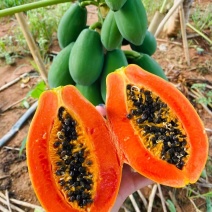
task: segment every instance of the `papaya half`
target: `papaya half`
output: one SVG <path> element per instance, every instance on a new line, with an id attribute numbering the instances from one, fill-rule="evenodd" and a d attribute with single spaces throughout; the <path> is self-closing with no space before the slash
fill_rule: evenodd
<path id="1" fill-rule="evenodd" d="M 45 211 L 56 212 L 68 211 L 73 212 L 81 211 L 102 212 L 110 211 L 116 198 L 121 178 L 121 164 L 114 145 L 112 135 L 109 130 L 106 121 L 97 111 L 93 105 L 84 98 L 74 86 L 69 86 L 62 87 L 44 92 L 40 97 L 38 107 L 32 121 L 29 131 L 26 148 L 27 152 L 27 160 L 30 176 L 34 190 L 39 200 Z"/>
<path id="2" fill-rule="evenodd" d="M 94 83 L 99 77 L 101 73 L 103 67 L 104 57 L 103 45 L 102 45 L 99 33 L 93 29 L 87 28 L 82 31 L 74 44 L 73 48 L 70 54 L 69 63 L 69 70 L 71 75 L 73 79 L 77 84 L 84 85 L 88 86 Z"/>
<path id="3" fill-rule="evenodd" d="M 86 27 L 87 19 L 87 11 L 86 7 L 82 7 L 77 1 L 76 3 L 72 3 L 69 9 L 65 12 L 60 21 L 58 27 L 58 31 L 57 33 L 59 44 L 60 47 L 63 48 L 70 44 L 70 43 L 75 41 L 79 35 L 82 30 Z"/>
<path id="4" fill-rule="evenodd" d="M 141 0 L 127 0 L 123 7 L 119 10 L 114 13 L 115 18 L 117 26 L 122 36 L 131 43 L 135 45 L 141 45 L 144 39 L 147 28 L 147 16 L 146 11 Z"/>
<path id="5" fill-rule="evenodd" d="M 109 51 L 113 50 L 117 48 L 121 45 L 123 38 L 118 29 L 114 16 L 114 12 L 110 10 L 106 17 L 104 22 L 103 23 L 101 31 L 101 40 L 104 47 Z"/>
<path id="6" fill-rule="evenodd" d="M 144 70 L 136 65 L 132 64 L 127 66 L 109 74 L 107 78 L 107 99 L 106 103 L 107 117 L 110 126 L 118 141 L 116 147 L 122 151 L 122 157 L 124 162 L 130 164 L 136 171 L 158 183 L 169 186 L 176 187 L 182 187 L 189 183 L 195 183 L 198 179 L 205 165 L 208 154 L 208 141 L 204 127 L 197 113 L 185 96 L 170 83 Z"/>
<path id="7" fill-rule="evenodd" d="M 121 49 L 116 49 L 112 51 L 108 51 L 105 56 L 103 70 L 102 69 L 101 80 L 101 96 L 105 103 L 106 100 L 106 78 L 108 74 L 116 70 L 117 69 L 128 65 L 127 59 L 125 56 L 125 55 Z"/>
<path id="8" fill-rule="evenodd" d="M 149 31 L 147 30 L 145 35 L 143 43 L 141 45 L 137 46 L 133 44 L 130 44 L 131 48 L 136 51 L 142 53 L 144 53 L 150 55 L 150 56 L 154 54 L 157 48 L 157 43 L 156 39 L 153 34 Z"/>
<path id="9" fill-rule="evenodd" d="M 70 74 L 69 69 L 69 61 L 70 53 L 74 44 L 74 42 L 71 43 L 60 51 L 56 57 L 54 58 L 52 63 L 48 72 L 48 82 L 50 87 L 53 88 L 70 84 L 75 84 L 75 83 Z"/>

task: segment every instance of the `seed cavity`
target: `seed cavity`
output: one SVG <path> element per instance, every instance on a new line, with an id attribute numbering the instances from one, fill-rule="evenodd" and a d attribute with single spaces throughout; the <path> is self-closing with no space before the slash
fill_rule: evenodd
<path id="1" fill-rule="evenodd" d="M 145 146 L 150 152 L 159 158 L 166 161 L 171 164 L 175 165 L 178 169 L 182 170 L 187 160 L 188 156 L 188 152 L 189 146 L 187 142 L 187 137 L 182 125 L 179 121 L 177 117 L 169 107 L 164 103 L 160 97 L 145 88 L 140 88 L 131 84 L 126 85 L 127 104 L 129 113 L 125 116 L 132 121 L 136 131 L 139 131 Z"/>
<path id="2" fill-rule="evenodd" d="M 51 132 L 51 137 L 52 147 L 50 147 L 50 151 L 52 156 L 52 165 L 54 172 L 54 177 L 58 186 L 61 190 L 65 197 L 74 207 L 87 208 L 92 204 L 95 190 L 95 181 L 97 173 L 94 173 L 93 169 L 97 170 L 95 167 L 95 161 L 92 157 L 90 153 L 91 150 L 89 146 L 86 142 L 86 135 L 84 135 L 83 127 L 72 117 L 64 107 L 60 107 L 58 111 L 58 117 L 55 121 L 53 128 Z"/>

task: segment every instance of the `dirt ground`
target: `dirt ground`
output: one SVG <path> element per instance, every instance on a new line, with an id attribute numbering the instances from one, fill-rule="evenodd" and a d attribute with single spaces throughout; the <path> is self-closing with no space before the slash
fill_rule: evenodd
<path id="1" fill-rule="evenodd" d="M 190 66 L 187 65 L 182 45 L 181 37 L 179 36 L 176 40 L 168 42 L 166 39 L 158 38 L 158 47 L 156 52 L 153 56 L 164 69 L 170 81 L 176 85 L 186 96 L 192 103 L 202 119 L 206 129 L 210 144 L 209 156 L 212 157 L 212 108 L 208 107 L 206 109 L 195 101 L 196 100 L 191 94 L 191 85 L 195 83 L 206 83 L 212 87 L 212 53 L 209 44 L 205 40 L 198 36 L 194 36 L 192 39 L 188 39 L 191 44 L 189 46 Z M 0 138 L 4 136 L 11 128 L 21 116 L 25 113 L 26 109 L 22 106 L 21 102 L 25 98 L 27 93 L 34 87 L 41 78 L 36 73 L 31 63 L 32 59 L 30 56 L 26 56 L 20 55 L 15 61 L 14 65 L 6 65 L 3 59 L 0 60 L 0 88 L 4 85 L 19 77 L 25 73 L 31 73 L 26 77 L 19 80 L 2 91 L 0 89 Z M 11 198 L 40 206 L 31 186 L 26 161 L 25 150 L 20 156 L 19 151 L 23 140 L 26 138 L 31 119 L 29 119 L 13 138 L 5 145 L 0 150 L 0 199 L 2 195 L 7 195 Z M 192 212 L 197 210 L 188 198 L 188 189 L 171 189 L 162 185 L 162 190 L 164 197 L 176 202 L 177 207 L 177 211 L 188 211 Z M 11 24 L 18 24 L 14 18 L 11 22 L 0 22 L 0 37 L 8 33 Z M 205 200 L 198 198 L 193 200 L 200 211 L 206 211 Z M 210 191 L 211 187 L 201 187 L 198 183 L 191 187 L 202 193 Z M 162 211 L 161 202 L 156 195 L 153 211 Z M 148 200 L 152 187 L 141 189 L 147 200 Z M 34 209 L 27 206 L 16 205 L 24 211 L 34 211 Z M 52 47 L 52 51 L 60 50 L 56 41 Z M 198 54 L 196 46 L 204 49 L 203 54 Z M 7 206 L 0 201 L 0 211 L 4 211 L 1 207 L 7 208 Z M 188 35 L 194 35 L 194 31 L 188 30 Z M 209 175 L 209 185 L 211 186 L 212 179 Z M 133 209 L 129 206 L 127 210 L 133 211 Z M 30 99 L 29 103 L 32 104 L 34 100 Z M 92 18 L 92 13 L 89 17 Z"/>

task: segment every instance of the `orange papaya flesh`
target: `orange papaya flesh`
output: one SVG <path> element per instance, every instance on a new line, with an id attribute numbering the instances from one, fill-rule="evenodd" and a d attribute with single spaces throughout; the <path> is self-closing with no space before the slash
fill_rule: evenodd
<path id="1" fill-rule="evenodd" d="M 52 211 L 56 212 L 67 211 L 109 211 L 115 201 L 119 186 L 121 175 L 121 165 L 115 148 L 112 142 L 113 138 L 104 119 L 97 111 L 77 90 L 74 86 L 65 86 L 49 91 L 44 92 L 40 98 L 38 107 L 30 127 L 27 143 L 27 159 L 30 177 L 36 194 L 41 204 L 46 211 Z M 104 155 L 108 156 L 107 161 Z M 86 110 L 82 109 L 84 106 Z"/>
<path id="2" fill-rule="evenodd" d="M 195 183 L 198 179 L 206 163 L 208 152 L 208 143 L 206 133 L 203 125 L 195 110 L 185 96 L 170 83 L 144 70 L 136 65 L 133 64 L 109 74 L 107 78 L 107 97 L 106 102 L 107 118 L 111 127 L 118 140 L 117 146 L 122 152 L 122 157 L 125 163 L 129 164 L 139 173 L 161 184 L 174 187 L 182 187 L 190 183 Z"/>

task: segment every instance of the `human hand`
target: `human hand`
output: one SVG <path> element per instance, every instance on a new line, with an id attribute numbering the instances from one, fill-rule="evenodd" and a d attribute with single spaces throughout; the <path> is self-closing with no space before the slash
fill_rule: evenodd
<path id="1" fill-rule="evenodd" d="M 147 178 L 132 170 L 132 169 L 129 165 L 125 164 L 124 164 L 122 172 L 122 178 L 121 182 L 120 187 L 116 201 L 111 211 L 112 212 L 118 212 L 118 211 L 127 197 L 131 194 L 140 189 L 144 187 L 153 183 L 150 179 Z"/>
<path id="2" fill-rule="evenodd" d="M 122 178 L 121 182 L 120 187 L 116 201 L 111 211 L 112 212 L 118 212 L 118 211 L 125 200 L 129 195 L 142 188 L 153 183 L 151 180 L 143 176 L 136 172 L 134 172 L 130 166 L 124 163 L 122 173 Z M 106 116 L 106 111 L 103 105 L 99 105 L 95 107 L 102 116 Z"/>

